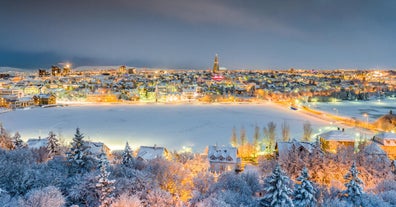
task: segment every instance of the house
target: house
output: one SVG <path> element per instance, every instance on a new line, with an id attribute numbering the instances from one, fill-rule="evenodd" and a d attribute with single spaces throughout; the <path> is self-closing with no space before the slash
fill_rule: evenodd
<path id="1" fill-rule="evenodd" d="M 88 141 L 86 142 L 85 142 L 89 148 L 88 149 L 89 152 L 94 155 L 98 155 L 102 153 L 103 152 L 109 157 L 111 155 L 111 151 L 108 146 L 101 142 L 94 142 Z"/>
<path id="2" fill-rule="evenodd" d="M 51 105 L 56 104 L 56 96 L 52 94 L 41 94 L 33 96 L 34 104 L 37 105 Z"/>
<path id="3" fill-rule="evenodd" d="M 236 171 L 240 170 L 240 158 L 237 157 L 237 148 L 233 147 L 219 146 L 214 145 L 216 146 L 209 146 L 208 149 L 208 155 L 209 165 L 210 163 L 209 171 L 213 173 L 221 173 L 229 171 Z"/>
<path id="4" fill-rule="evenodd" d="M 374 134 L 373 141 L 377 143 L 378 143 L 382 150 L 384 150 L 387 154 L 390 159 L 396 159 L 396 133 L 382 132 L 375 135 Z"/>
<path id="5" fill-rule="evenodd" d="M 137 155 L 137 159 L 143 161 L 147 161 L 152 160 L 158 158 L 162 158 L 167 159 L 169 154 L 166 148 L 162 147 L 157 147 L 155 144 L 153 147 L 147 146 L 142 146 L 140 147 Z"/>
<path id="6" fill-rule="evenodd" d="M 279 159 L 280 160 L 284 160 L 288 159 L 289 154 L 294 150 L 296 150 L 300 152 L 304 151 L 305 152 L 308 154 L 311 154 L 314 148 L 315 147 L 313 143 L 305 142 L 301 142 L 294 139 L 292 141 L 286 142 L 277 142 L 275 146 L 275 150 Z"/>
<path id="7" fill-rule="evenodd" d="M 337 152 L 337 148 L 342 147 L 355 147 L 355 139 L 353 135 L 348 133 L 343 129 L 339 129 L 337 130 L 332 130 L 318 135 L 319 141 L 320 139 L 321 146 L 323 150 L 328 152 L 335 153 Z"/>
<path id="8" fill-rule="evenodd" d="M 39 149 L 43 147 L 46 148 L 48 143 L 48 139 L 46 138 L 32 138 L 27 140 L 27 145 L 29 149 Z"/>
<path id="9" fill-rule="evenodd" d="M 34 101 L 32 97 L 27 97 L 29 96 L 20 98 L 16 101 L 15 102 L 15 107 L 18 108 L 23 108 L 27 107 L 34 106 Z"/>

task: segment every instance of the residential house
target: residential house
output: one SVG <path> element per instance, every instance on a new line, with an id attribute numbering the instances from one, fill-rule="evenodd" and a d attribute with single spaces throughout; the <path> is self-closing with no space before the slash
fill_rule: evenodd
<path id="1" fill-rule="evenodd" d="M 213 173 L 218 173 L 218 174 L 229 171 L 239 171 L 240 169 L 240 158 L 237 157 L 237 148 L 233 147 L 219 146 L 214 145 L 216 146 L 209 146 L 208 149 L 208 155 L 209 165 L 210 163 L 209 171 Z"/>
<path id="2" fill-rule="evenodd" d="M 162 147 L 157 147 L 155 144 L 153 147 L 147 146 L 142 146 L 140 147 L 137 155 L 137 159 L 143 161 L 149 161 L 157 158 L 161 158 L 168 159 L 169 154 L 166 148 Z"/>
<path id="3" fill-rule="evenodd" d="M 46 148 L 48 143 L 48 139 L 46 138 L 32 138 L 27 140 L 27 145 L 29 149 L 39 149 L 43 147 Z"/>
<path id="4" fill-rule="evenodd" d="M 319 141 L 320 139 L 321 146 L 323 150 L 328 152 L 335 153 L 337 152 L 337 148 L 342 147 L 355 147 L 355 139 L 353 135 L 348 133 L 343 129 L 339 129 L 337 130 L 332 130 L 318 135 Z"/>
<path id="5" fill-rule="evenodd" d="M 378 143 L 382 150 L 384 150 L 387 154 L 390 159 L 396 159 L 396 133 L 382 132 L 375 135 L 374 134 L 373 141 L 377 143 Z"/>
<path id="6" fill-rule="evenodd" d="M 96 142 L 86 141 L 88 142 L 84 142 L 89 146 L 88 150 L 91 154 L 96 155 L 98 155 L 102 153 L 102 152 L 105 153 L 108 158 L 111 154 L 111 152 L 110 148 L 103 143 L 101 142 Z"/>
<path id="7" fill-rule="evenodd" d="M 56 96 L 52 94 L 41 94 L 33 96 L 34 104 L 37 105 L 51 105 L 56 104 Z"/>
<path id="8" fill-rule="evenodd" d="M 277 142 L 275 146 L 275 150 L 279 160 L 284 160 L 288 159 L 289 154 L 294 150 L 298 151 L 299 152 L 305 152 L 307 155 L 312 153 L 312 152 L 314 148 L 315 147 L 313 143 L 307 142 L 301 142 L 294 139 L 292 141 L 286 142 Z"/>

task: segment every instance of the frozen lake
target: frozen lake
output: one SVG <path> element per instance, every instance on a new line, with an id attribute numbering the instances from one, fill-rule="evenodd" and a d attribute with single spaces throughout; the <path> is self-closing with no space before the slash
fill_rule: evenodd
<path id="1" fill-rule="evenodd" d="M 368 122 L 372 122 L 376 120 L 381 116 L 387 114 L 391 109 L 395 114 L 396 110 L 396 99 L 392 99 L 387 99 L 378 100 L 362 101 L 349 101 L 329 103 L 312 103 L 310 104 L 312 108 L 330 113 L 337 114 L 340 116 L 349 117 L 354 117 L 359 120 L 366 121 L 364 114 L 368 114 Z"/>
<path id="2" fill-rule="evenodd" d="M 127 140 L 134 149 L 141 145 L 151 145 L 164 146 L 172 150 L 178 150 L 185 146 L 192 147 L 194 151 L 201 152 L 208 145 L 218 144 L 225 145 L 229 143 L 233 127 L 236 127 L 238 134 L 242 125 L 246 130 L 249 140 L 251 140 L 256 124 L 262 128 L 270 121 L 274 121 L 277 125 L 277 133 L 280 138 L 280 124 L 285 120 L 290 126 L 292 139 L 301 137 L 304 121 L 310 121 L 316 132 L 321 128 L 329 126 L 329 122 L 325 121 L 270 103 L 263 104 L 215 105 L 149 105 L 89 105 L 48 108 L 35 108 L 28 110 L 18 110 L 0 114 L 0 120 L 8 131 L 14 132 L 19 131 L 23 139 L 35 137 L 46 137 L 50 129 L 69 142 L 74 134 L 76 126 L 80 128 L 87 140 L 105 142 L 111 149 L 121 149 Z"/>

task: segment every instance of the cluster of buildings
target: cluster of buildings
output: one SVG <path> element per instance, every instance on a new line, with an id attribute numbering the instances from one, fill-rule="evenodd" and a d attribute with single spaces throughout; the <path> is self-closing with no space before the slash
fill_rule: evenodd
<path id="1" fill-rule="evenodd" d="M 396 71 L 330 70 L 299 70 L 293 69 L 276 71 L 272 70 L 228 70 L 219 66 L 219 60 L 216 54 L 212 70 L 168 70 L 120 67 L 103 69 L 93 67 L 88 70 L 73 70 L 69 64 L 63 67 L 53 66 L 49 70 L 41 69 L 34 73 L 24 72 L 5 72 L 0 74 L 0 94 L 2 107 L 16 108 L 29 106 L 37 102 L 32 100 L 34 96 L 51 95 L 58 101 L 89 102 L 109 102 L 113 103 L 120 102 L 128 103 L 145 102 L 161 102 L 165 103 L 180 102 L 246 102 L 262 100 L 284 101 L 299 100 L 306 102 L 352 100 L 363 100 L 373 96 L 380 97 L 395 95 L 396 77 Z M 43 105 L 46 101 L 38 102 Z"/>

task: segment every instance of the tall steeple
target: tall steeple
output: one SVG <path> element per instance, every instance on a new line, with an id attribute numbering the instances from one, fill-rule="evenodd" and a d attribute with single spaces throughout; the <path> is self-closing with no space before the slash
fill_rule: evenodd
<path id="1" fill-rule="evenodd" d="M 218 73 L 219 69 L 218 57 L 218 53 L 217 55 L 216 53 L 214 61 L 213 70 L 212 72 L 214 73 Z"/>

